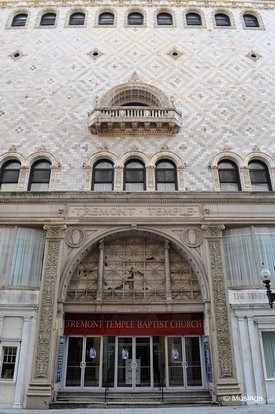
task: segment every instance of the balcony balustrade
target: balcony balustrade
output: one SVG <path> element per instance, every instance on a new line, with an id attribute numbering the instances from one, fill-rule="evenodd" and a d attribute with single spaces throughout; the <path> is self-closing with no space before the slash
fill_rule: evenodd
<path id="1" fill-rule="evenodd" d="M 181 112 L 175 108 L 171 107 L 123 106 L 111 106 L 109 107 L 97 107 L 88 113 L 89 121 L 89 128 L 93 134 L 102 135 L 172 135 L 178 133 L 180 129 L 182 121 Z"/>

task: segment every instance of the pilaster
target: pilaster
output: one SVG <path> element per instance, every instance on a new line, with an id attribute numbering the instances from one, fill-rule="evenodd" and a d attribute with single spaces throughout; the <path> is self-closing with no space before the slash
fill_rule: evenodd
<path id="1" fill-rule="evenodd" d="M 52 363 L 53 345 L 55 337 L 55 324 L 57 309 L 57 292 L 60 274 L 60 246 L 66 226 L 44 226 L 46 233 L 46 240 L 45 255 L 41 287 L 41 294 L 40 307 L 38 317 L 38 325 L 35 351 L 32 374 L 32 379 L 27 394 L 27 408 L 36 409 L 48 408 L 52 395 L 52 390 L 53 386 L 52 381 Z"/>
<path id="2" fill-rule="evenodd" d="M 226 287 L 223 262 L 222 235 L 223 225 L 203 225 L 202 228 L 208 247 L 208 256 L 209 280 L 211 296 L 212 312 L 212 345 L 214 357 L 214 384 L 218 401 L 223 405 L 235 405 L 239 403 L 238 398 L 241 394 L 238 382 L 235 377 L 235 363 L 233 354 L 232 337 L 232 332 L 229 320 L 228 301 L 226 291 Z"/>

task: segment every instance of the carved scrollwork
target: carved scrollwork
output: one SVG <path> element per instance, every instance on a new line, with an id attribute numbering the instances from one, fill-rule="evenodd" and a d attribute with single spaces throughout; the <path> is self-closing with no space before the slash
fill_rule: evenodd
<path id="1" fill-rule="evenodd" d="M 205 238 L 221 238 L 222 236 L 222 230 L 224 230 L 225 226 L 223 225 L 212 225 L 214 226 L 208 225 L 202 225 L 201 228 L 203 230 Z"/>
<path id="2" fill-rule="evenodd" d="M 46 225 L 42 228 L 45 230 L 46 230 L 46 238 L 49 239 L 62 239 L 64 235 L 65 229 L 66 231 L 66 225 L 58 226 L 54 226 Z"/>

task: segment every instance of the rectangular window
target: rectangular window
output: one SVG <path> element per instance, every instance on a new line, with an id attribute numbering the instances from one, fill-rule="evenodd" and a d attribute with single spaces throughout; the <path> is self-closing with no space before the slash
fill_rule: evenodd
<path id="1" fill-rule="evenodd" d="M 3 346 L 2 351 L 2 355 L 1 378 L 3 380 L 13 380 L 14 378 L 16 362 L 17 351 L 17 347 L 15 346 Z"/>
<path id="2" fill-rule="evenodd" d="M 263 345 L 266 371 L 267 378 L 275 378 L 275 332 L 262 332 Z"/>
<path id="3" fill-rule="evenodd" d="M 252 227 L 230 229 L 225 231 L 223 237 L 226 272 L 229 286 L 255 286 L 264 288 L 260 275 L 262 262 L 270 271 L 272 278 L 275 277 L 274 267 L 275 247 L 275 227 Z"/>

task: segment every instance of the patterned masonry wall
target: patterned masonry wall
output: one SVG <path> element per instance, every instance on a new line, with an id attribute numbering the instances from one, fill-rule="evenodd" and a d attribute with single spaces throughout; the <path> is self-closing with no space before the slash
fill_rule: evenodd
<path id="1" fill-rule="evenodd" d="M 241 17 L 242 12 L 251 8 L 210 7 L 196 7 L 203 12 L 205 25 L 200 28 L 187 28 L 184 24 L 184 11 L 197 9 L 192 6 L 164 7 L 174 13 L 175 27 L 155 27 L 155 12 L 162 9 L 154 6 L 139 8 L 147 14 L 145 27 L 127 29 L 125 16 L 132 7 L 116 6 L 116 27 L 96 27 L 96 15 L 104 7 L 83 5 L 82 9 L 87 13 L 86 27 L 66 27 L 69 11 L 81 9 L 79 0 L 77 7 L 54 6 L 30 7 L 21 2 L 18 11 L 28 11 L 29 17 L 27 27 L 13 30 L 8 26 L 14 9 L 2 7 L 0 11 L 0 65 L 1 81 L 0 119 L 1 125 L 0 156 L 15 145 L 19 154 L 27 157 L 44 145 L 47 151 L 53 154 L 61 165 L 57 175 L 56 190 L 82 190 L 84 183 L 83 163 L 102 147 L 106 146 L 119 157 L 136 147 L 151 157 L 165 146 L 180 156 L 186 164 L 185 175 L 186 190 L 213 190 L 213 177 L 208 165 L 213 157 L 227 146 L 244 158 L 256 145 L 275 160 L 275 101 L 274 96 L 275 74 L 275 9 L 270 2 L 266 7 L 252 7 L 262 18 L 263 26 L 259 29 L 244 29 Z M 87 112 L 94 107 L 95 99 L 114 87 L 129 80 L 135 70 L 142 81 L 160 88 L 168 97 L 173 97 L 176 107 L 183 111 L 183 127 L 177 135 L 168 137 L 100 137 L 92 135 L 87 126 Z M 213 17 L 214 10 L 228 10 L 233 18 L 233 28 L 215 28 Z M 58 10 L 57 25 L 51 28 L 37 28 L 41 11 Z M 180 55 L 176 60 L 168 54 L 173 49 L 179 50 Z M 101 55 L 95 60 L 88 52 L 98 49 Z M 247 56 L 252 50 L 260 57 L 255 61 Z M 16 50 L 23 54 L 16 61 L 11 56 Z"/>

